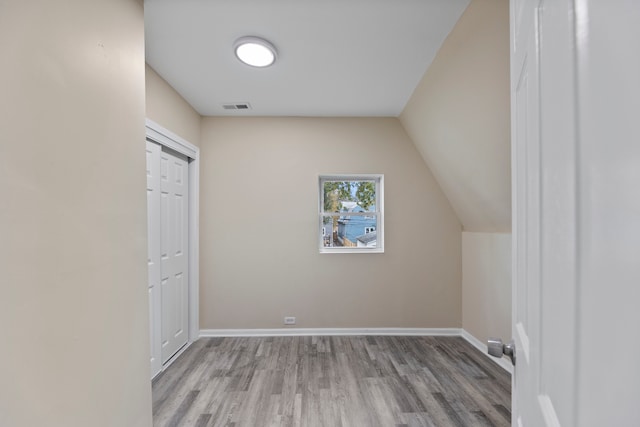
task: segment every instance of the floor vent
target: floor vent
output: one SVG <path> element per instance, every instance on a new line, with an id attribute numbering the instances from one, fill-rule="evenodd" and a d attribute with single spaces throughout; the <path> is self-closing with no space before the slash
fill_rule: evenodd
<path id="1" fill-rule="evenodd" d="M 224 104 L 222 105 L 223 109 L 228 110 L 247 110 L 251 109 L 251 107 L 249 103 L 231 103 L 229 104 Z"/>

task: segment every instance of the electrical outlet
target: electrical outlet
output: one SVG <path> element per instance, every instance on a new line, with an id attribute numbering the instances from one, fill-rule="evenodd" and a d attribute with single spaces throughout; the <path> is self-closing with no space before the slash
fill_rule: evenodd
<path id="1" fill-rule="evenodd" d="M 284 322 L 282 322 L 286 325 L 295 325 L 296 323 L 296 318 L 291 316 L 285 316 L 284 318 Z"/>

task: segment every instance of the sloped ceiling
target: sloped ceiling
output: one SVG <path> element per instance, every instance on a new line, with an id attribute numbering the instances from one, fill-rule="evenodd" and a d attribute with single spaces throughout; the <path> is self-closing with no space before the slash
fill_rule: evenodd
<path id="1" fill-rule="evenodd" d="M 346 110 L 301 107 L 298 99 L 282 112 L 267 108 L 254 110 L 250 115 L 258 114 L 268 116 L 286 113 L 292 115 L 396 115 L 395 110 L 402 111 L 399 118 L 448 198 L 465 230 L 470 231 L 511 231 L 509 63 L 509 0 L 473 0 L 462 13 L 467 0 L 456 2 L 461 16 L 444 41 L 427 70 L 417 77 L 417 84 L 405 107 L 384 107 L 376 112 L 353 106 Z M 188 6 L 197 1 L 179 2 L 172 0 L 149 0 L 145 1 L 147 34 L 154 28 L 154 19 L 162 7 L 169 7 L 178 15 L 190 10 Z M 212 93 L 210 87 L 195 85 L 193 91 L 172 77 L 168 67 L 162 76 L 193 105 L 199 105 L 192 96 L 209 98 Z M 177 49 L 175 39 L 165 48 L 161 38 L 155 42 L 147 37 L 147 61 L 164 71 L 162 49 Z M 219 101 L 252 101 L 250 94 L 257 94 L 255 76 L 244 76 L 249 79 L 243 84 L 229 86 L 249 90 L 246 95 L 221 95 L 210 97 Z M 241 27 L 236 33 L 229 32 L 226 45 L 218 48 L 228 54 L 228 45 L 236 35 L 245 34 Z M 323 92 L 315 79 L 304 78 L 305 84 L 315 91 Z M 228 1 L 217 1 L 206 7 L 235 7 Z M 321 6 L 312 2 L 305 2 L 303 10 L 311 17 L 310 8 Z M 210 110 L 200 106 L 200 114 L 216 114 L 218 106 Z M 219 61 L 235 67 L 240 65 L 231 57 Z M 400 10 L 394 10 L 395 14 L 417 5 L 410 1 Z M 169 26 L 170 34 L 194 32 L 178 31 L 176 26 Z M 323 6 L 334 12 L 337 3 L 333 1 Z M 349 77 L 356 80 L 367 72 L 359 71 Z M 386 84 L 384 92 L 395 90 L 396 84 Z M 343 70 L 352 70 L 358 62 L 351 61 Z M 429 6 L 441 5 L 440 0 L 429 0 Z M 345 99 L 359 98 L 342 91 Z M 375 1 L 374 6 L 386 5 L 385 1 Z M 202 73 L 204 68 L 192 67 L 190 69 Z M 220 70 L 204 74 L 216 76 Z M 305 95 L 306 102 L 311 102 L 313 97 Z M 425 41 L 428 52 L 433 46 Z M 394 19 L 398 26 L 405 21 Z M 187 75 L 187 81 L 196 82 Z M 326 11 L 322 16 L 332 15 Z"/>
<path id="2" fill-rule="evenodd" d="M 468 0 L 234 0 L 145 0 L 145 31 L 146 59 L 149 65 L 186 99 L 202 116 L 398 116 L 443 42 L 468 4 Z M 272 67 L 258 69 L 244 65 L 235 58 L 232 46 L 238 37 L 250 35 L 264 37 L 274 44 L 278 52 L 278 59 Z M 249 103 L 252 108 L 241 110 L 225 110 L 222 104 Z"/>
<path id="3" fill-rule="evenodd" d="M 507 231 L 511 230 L 509 58 L 509 2 L 505 0 L 473 0 L 446 40 L 400 116 L 400 120 L 443 189 L 466 231 Z"/>

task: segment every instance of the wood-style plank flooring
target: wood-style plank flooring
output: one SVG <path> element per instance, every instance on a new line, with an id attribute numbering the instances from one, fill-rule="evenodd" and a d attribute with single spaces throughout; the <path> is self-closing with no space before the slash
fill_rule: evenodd
<path id="1" fill-rule="evenodd" d="M 206 338 L 197 341 L 153 382 L 153 404 L 154 426 L 240 427 L 283 426 L 360 427 L 391 426 L 510 426 L 511 376 L 460 337 L 324 336 L 294 337 Z"/>

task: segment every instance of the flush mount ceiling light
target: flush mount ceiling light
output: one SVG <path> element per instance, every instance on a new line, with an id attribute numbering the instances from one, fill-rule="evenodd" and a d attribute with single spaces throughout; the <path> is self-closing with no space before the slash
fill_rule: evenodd
<path id="1" fill-rule="evenodd" d="M 234 50 L 235 54 L 239 60 L 248 65 L 255 67 L 266 67 L 271 65 L 275 62 L 277 53 L 275 47 L 267 41 L 258 37 L 250 36 L 239 38 L 234 44 Z"/>

